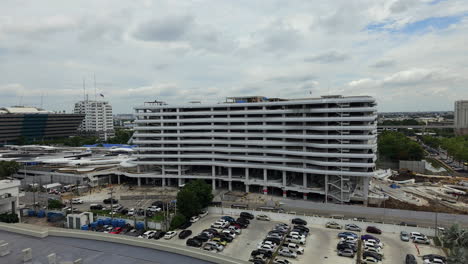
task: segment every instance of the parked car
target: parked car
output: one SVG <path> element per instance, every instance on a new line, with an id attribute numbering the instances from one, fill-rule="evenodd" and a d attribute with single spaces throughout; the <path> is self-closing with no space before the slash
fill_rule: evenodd
<path id="1" fill-rule="evenodd" d="M 118 203 L 118 200 L 109 198 L 105 199 L 103 201 L 104 204 L 114 204 Z"/>
<path id="2" fill-rule="evenodd" d="M 347 230 L 353 231 L 360 232 L 363 230 L 360 227 L 354 224 L 346 224 L 345 227 L 346 231 Z"/>
<path id="3" fill-rule="evenodd" d="M 202 241 L 198 240 L 194 238 L 191 238 L 187 240 L 186 244 L 187 246 L 196 247 L 201 247 L 202 245 Z"/>
<path id="4" fill-rule="evenodd" d="M 294 252 L 295 252 L 299 255 L 305 254 L 304 253 L 304 248 L 294 243 L 286 243 L 282 245 L 284 246 L 282 247 L 287 248 L 293 251 Z"/>
<path id="5" fill-rule="evenodd" d="M 372 257 L 380 261 L 382 260 L 382 256 L 379 254 L 374 252 L 368 251 L 364 251 L 363 254 L 363 258 L 370 257 Z"/>
<path id="6" fill-rule="evenodd" d="M 400 240 L 403 241 L 408 242 L 410 239 L 409 234 L 405 231 L 401 231 L 400 234 Z"/>
<path id="7" fill-rule="evenodd" d="M 381 234 L 383 232 L 380 229 L 374 226 L 369 226 L 366 228 L 366 232 L 371 233 L 377 234 Z"/>
<path id="8" fill-rule="evenodd" d="M 326 228 L 338 229 L 342 229 L 342 226 L 339 224 L 335 222 L 327 222 L 326 224 Z"/>
<path id="9" fill-rule="evenodd" d="M 369 264 L 375 263 L 379 263 L 380 261 L 372 257 L 367 257 L 363 259 L 361 263 L 367 264 L 371 263 Z"/>
<path id="10" fill-rule="evenodd" d="M 177 232 L 175 231 L 169 231 L 164 235 L 164 239 L 168 240 L 172 238 L 177 235 Z"/>
<path id="11" fill-rule="evenodd" d="M 200 220 L 200 217 L 198 216 L 193 216 L 190 218 L 190 222 L 193 223 L 198 222 L 196 221 Z"/>
<path id="12" fill-rule="evenodd" d="M 208 211 L 206 210 L 202 210 L 198 216 L 201 218 L 206 217 L 204 216 L 208 215 Z"/>
<path id="13" fill-rule="evenodd" d="M 226 246 L 228 242 L 227 241 L 222 239 L 223 238 L 217 237 L 215 237 L 211 239 L 213 241 L 221 245 Z"/>
<path id="14" fill-rule="evenodd" d="M 83 200 L 79 198 L 72 198 L 71 201 L 72 204 L 83 204 Z"/>
<path id="15" fill-rule="evenodd" d="M 423 260 L 427 260 L 425 259 L 431 260 L 436 259 L 440 259 L 445 262 L 447 261 L 445 257 L 440 255 L 434 254 L 426 254 L 428 255 L 424 255 L 422 256 Z"/>
<path id="16" fill-rule="evenodd" d="M 186 222 L 179 227 L 179 229 L 185 229 L 191 226 L 192 224 L 192 223 L 188 221 L 189 222 Z"/>
<path id="17" fill-rule="evenodd" d="M 254 219 L 254 215 L 250 213 L 246 212 L 241 212 L 240 215 L 240 217 L 245 218 L 250 220 Z"/>
<path id="18" fill-rule="evenodd" d="M 208 236 L 201 234 L 200 234 L 196 236 L 192 239 L 200 240 L 198 241 L 204 242 L 208 241 L 210 238 Z"/>
<path id="19" fill-rule="evenodd" d="M 306 241 L 305 238 L 304 238 L 297 236 L 288 236 L 287 238 L 286 236 L 286 241 L 288 242 L 297 243 L 295 244 L 305 245 Z"/>
<path id="20" fill-rule="evenodd" d="M 223 250 L 224 248 L 224 246 L 216 242 L 210 241 L 206 243 L 206 245 L 210 245 L 214 248 L 219 252 Z"/>
<path id="21" fill-rule="evenodd" d="M 414 239 L 416 237 L 421 237 L 425 238 L 426 236 L 423 234 L 419 232 L 410 232 L 410 239 Z"/>
<path id="22" fill-rule="evenodd" d="M 350 232 L 342 232 L 338 233 L 338 238 L 345 238 L 350 236 L 354 238 L 358 238 L 358 235 L 356 233 Z"/>
<path id="23" fill-rule="evenodd" d="M 292 262 L 288 260 L 284 259 L 276 258 L 275 259 L 273 262 L 273 264 L 292 264 Z"/>
<path id="24" fill-rule="evenodd" d="M 380 242 L 380 238 L 379 240 L 377 237 L 367 234 L 366 235 L 362 235 L 361 238 L 361 240 L 367 240 L 372 239 L 378 242 Z"/>
<path id="25" fill-rule="evenodd" d="M 190 230 L 184 230 L 180 232 L 178 237 L 181 239 L 184 239 L 188 237 L 192 234 L 192 231 Z"/>
<path id="26" fill-rule="evenodd" d="M 240 217 L 236 219 L 236 222 L 239 222 L 247 224 L 247 225 L 251 223 L 250 222 L 247 218 Z"/>
<path id="27" fill-rule="evenodd" d="M 405 264 L 417 264 L 417 261 L 415 256 L 411 254 L 407 254 L 405 260 Z"/>
<path id="28" fill-rule="evenodd" d="M 222 229 L 228 226 L 230 224 L 226 222 L 222 222 L 218 221 L 214 223 L 211 226 L 211 227 L 219 229 Z"/>
<path id="29" fill-rule="evenodd" d="M 349 257 L 353 258 L 355 254 L 353 250 L 348 248 L 344 248 L 346 249 L 340 250 L 338 251 L 338 255 L 341 256 Z"/>
<path id="30" fill-rule="evenodd" d="M 153 237 L 156 232 L 157 231 L 149 230 L 151 231 L 147 231 L 140 236 L 139 237 L 139 238 L 143 238 L 150 239 Z"/>
<path id="31" fill-rule="evenodd" d="M 234 238 L 231 236 L 224 234 L 219 234 L 217 235 L 212 239 L 219 238 L 223 241 L 225 241 L 229 243 L 233 241 Z"/>
<path id="32" fill-rule="evenodd" d="M 158 231 L 153 235 L 153 239 L 157 240 L 165 236 L 166 232 L 162 231 Z"/>
<path id="33" fill-rule="evenodd" d="M 337 250 L 343 250 L 347 248 L 351 249 L 355 252 L 357 252 L 357 248 L 356 244 L 349 243 L 343 242 L 339 242 L 337 245 Z"/>
<path id="34" fill-rule="evenodd" d="M 115 228 L 110 232 L 108 233 L 113 234 L 120 234 L 122 232 L 122 228 L 121 227 L 117 227 Z"/>
<path id="35" fill-rule="evenodd" d="M 303 226 L 307 225 L 307 221 L 304 220 L 300 218 L 296 218 L 292 219 L 292 224 L 299 225 L 305 225 Z"/>
<path id="36" fill-rule="evenodd" d="M 274 245 L 266 244 L 262 244 L 258 246 L 258 249 L 261 249 L 267 251 L 274 252 L 275 248 L 275 246 Z"/>
<path id="37" fill-rule="evenodd" d="M 414 237 L 413 242 L 416 243 L 421 244 L 425 244 L 429 245 L 430 244 L 430 240 L 426 237 Z"/>
<path id="38" fill-rule="evenodd" d="M 228 216 L 224 216 L 220 218 L 222 219 L 229 222 L 235 222 L 236 220 L 232 217 Z"/>
<path id="39" fill-rule="evenodd" d="M 257 215 L 256 218 L 257 220 L 266 221 L 270 221 L 270 218 L 266 215 Z"/>
<path id="40" fill-rule="evenodd" d="M 91 204 L 90 206 L 90 210 L 102 210 L 103 208 L 103 206 L 99 204 Z"/>
<path id="41" fill-rule="evenodd" d="M 163 210 L 159 207 L 155 206 L 151 206 L 147 208 L 148 211 L 153 212 L 153 213 L 162 211 Z"/>
<path id="42" fill-rule="evenodd" d="M 285 257 L 296 258 L 297 256 L 297 254 L 291 250 L 287 248 L 281 248 L 278 252 L 279 255 Z"/>

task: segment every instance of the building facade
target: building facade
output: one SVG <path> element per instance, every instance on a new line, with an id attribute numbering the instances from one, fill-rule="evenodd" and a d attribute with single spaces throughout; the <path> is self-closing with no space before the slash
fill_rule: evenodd
<path id="1" fill-rule="evenodd" d="M 0 214 L 7 213 L 16 213 L 20 217 L 19 210 L 19 200 L 20 194 L 22 195 L 25 193 L 20 193 L 19 189 L 20 185 L 20 180 L 0 180 Z"/>
<path id="2" fill-rule="evenodd" d="M 84 115 L 78 114 L 55 113 L 32 107 L 5 107 L 0 109 L 0 145 L 15 144 L 22 140 L 29 142 L 37 142 L 65 137 L 74 136 L 77 134 L 77 129 L 84 117 Z"/>
<path id="3" fill-rule="evenodd" d="M 455 132 L 458 135 L 468 135 L 468 100 L 461 100 L 455 102 L 454 116 Z"/>
<path id="4" fill-rule="evenodd" d="M 214 189 L 218 186 L 249 192 L 259 192 L 292 196 L 301 196 L 305 199 L 321 198 L 327 201 L 332 200 L 336 202 L 367 201 L 369 181 L 374 174 L 376 155 L 377 119 L 375 98 L 365 96 L 358 97 L 324 96 L 320 98 L 288 99 L 271 99 L 259 97 L 238 97 L 228 98 L 225 103 L 205 105 L 201 104 L 191 104 L 175 106 L 149 103 L 136 108 L 135 132 L 133 136 L 133 143 L 138 145 L 135 163 L 138 165 L 138 172 L 169 179 L 178 179 L 179 185 L 187 179 L 200 178 L 211 180 Z"/>
<path id="5" fill-rule="evenodd" d="M 79 114 L 83 114 L 86 116 L 79 127 L 79 131 L 81 135 L 97 136 L 101 139 L 106 140 L 109 138 L 114 137 L 114 129 L 112 111 L 112 107 L 109 103 L 104 101 L 99 101 L 86 100 L 75 103 L 74 113 Z"/>

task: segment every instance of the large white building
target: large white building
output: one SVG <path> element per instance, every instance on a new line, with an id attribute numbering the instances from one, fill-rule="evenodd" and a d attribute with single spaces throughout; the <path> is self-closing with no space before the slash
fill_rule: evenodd
<path id="1" fill-rule="evenodd" d="M 19 189 L 20 185 L 20 180 L 0 180 L 0 214 L 7 213 L 16 213 L 19 217 L 19 199 L 20 193 Z"/>
<path id="2" fill-rule="evenodd" d="M 78 129 L 80 134 L 89 135 L 95 135 L 99 137 L 104 140 L 114 136 L 114 131 L 112 110 L 112 106 L 108 102 L 102 101 L 85 100 L 75 103 L 74 114 L 85 114 L 85 117 L 82 122 Z"/>
<path id="3" fill-rule="evenodd" d="M 135 132 L 133 136 L 133 143 L 138 145 L 135 162 L 138 166 L 138 173 L 162 179 L 171 183 L 175 181 L 180 185 L 186 180 L 199 178 L 211 181 L 213 188 L 221 187 L 233 190 L 268 193 L 338 202 L 367 201 L 369 181 L 374 174 L 376 155 L 377 118 L 375 98 L 365 96 L 350 97 L 334 96 L 325 96 L 318 98 L 286 99 L 257 97 L 228 97 L 225 103 L 213 104 L 201 104 L 167 105 L 161 102 L 149 103 L 136 108 Z"/>
<path id="4" fill-rule="evenodd" d="M 456 134 L 461 135 L 468 135 L 468 100 L 461 100 L 455 102 L 454 117 L 455 130 Z"/>

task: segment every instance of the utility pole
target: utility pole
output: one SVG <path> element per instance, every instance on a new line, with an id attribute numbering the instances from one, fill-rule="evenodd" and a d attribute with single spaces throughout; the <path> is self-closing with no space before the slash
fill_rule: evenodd
<path id="1" fill-rule="evenodd" d="M 114 192 L 112 187 L 110 188 L 111 202 L 111 218 L 113 221 L 114 215 L 113 200 L 113 194 Z"/>

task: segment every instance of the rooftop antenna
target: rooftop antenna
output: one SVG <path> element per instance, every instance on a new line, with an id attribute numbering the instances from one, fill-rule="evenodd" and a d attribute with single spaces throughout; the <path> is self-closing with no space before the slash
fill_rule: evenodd
<path id="1" fill-rule="evenodd" d="M 86 87 L 85 79 L 83 76 L 83 100 L 86 101 L 87 101 L 86 94 L 86 90 L 85 85 Z"/>
<path id="2" fill-rule="evenodd" d="M 41 93 L 40 107 L 42 110 L 43 108 L 43 93 Z"/>

